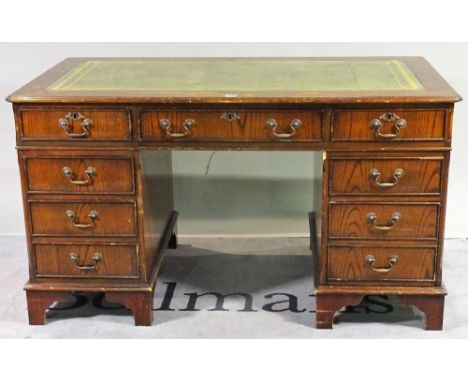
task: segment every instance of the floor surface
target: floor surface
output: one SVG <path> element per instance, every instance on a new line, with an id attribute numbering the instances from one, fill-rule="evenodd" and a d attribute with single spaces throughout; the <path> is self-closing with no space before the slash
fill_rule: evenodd
<path id="1" fill-rule="evenodd" d="M 0 338 L 7 338 L 468 338 L 468 239 L 445 240 L 444 278 L 449 294 L 446 299 L 444 329 L 440 332 L 423 331 L 423 315 L 413 308 L 400 305 L 396 298 L 370 296 L 357 308 L 345 310 L 339 314 L 333 330 L 315 330 L 315 299 L 313 295 L 312 262 L 306 239 L 193 239 L 182 241 L 176 250 L 167 250 L 158 281 L 154 303 L 154 322 L 152 327 L 135 327 L 130 312 L 122 306 L 107 303 L 101 294 L 76 293 L 66 302 L 54 305 L 47 313 L 47 326 L 29 326 L 27 322 L 26 299 L 22 288 L 27 279 L 27 260 L 24 237 L 0 237 Z"/>

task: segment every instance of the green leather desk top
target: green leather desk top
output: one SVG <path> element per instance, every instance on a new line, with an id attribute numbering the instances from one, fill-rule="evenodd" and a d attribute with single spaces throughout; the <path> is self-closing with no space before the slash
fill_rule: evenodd
<path id="1" fill-rule="evenodd" d="M 167 103 L 202 103 L 309 104 L 418 103 L 451 103 L 462 99 L 423 57 L 357 57 L 299 58 L 68 58 L 9 96 L 7 100 L 16 103 L 90 103 L 98 104 Z"/>
<path id="2" fill-rule="evenodd" d="M 143 61 L 129 59 L 118 61 L 99 61 L 89 60 L 82 62 L 51 85 L 49 89 L 53 91 L 216 91 L 235 93 L 249 91 L 350 91 L 377 90 L 420 90 L 424 87 L 404 62 L 400 60 L 360 61 L 340 60 L 336 61 L 286 60 L 277 61 L 265 60 L 237 60 L 193 61 L 189 60 Z"/>

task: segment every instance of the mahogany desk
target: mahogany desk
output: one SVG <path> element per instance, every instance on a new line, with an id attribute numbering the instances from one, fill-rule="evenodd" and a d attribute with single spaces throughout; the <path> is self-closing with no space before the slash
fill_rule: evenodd
<path id="1" fill-rule="evenodd" d="M 445 291 L 442 282 L 443 239 L 453 108 L 461 98 L 422 57 L 388 57 L 380 58 L 180 59 L 128 59 L 68 58 L 9 97 L 14 109 L 28 246 L 30 279 L 25 286 L 30 324 L 45 324 L 44 312 L 54 301 L 66 299 L 71 291 L 104 291 L 108 300 L 125 304 L 133 312 L 136 325 L 151 325 L 154 286 L 165 246 L 176 246 L 175 226 L 177 214 L 173 208 L 171 150 L 319 150 L 323 152 L 323 176 L 320 244 L 314 249 L 317 304 L 316 327 L 331 328 L 335 312 L 345 305 L 357 305 L 365 294 L 399 295 L 402 303 L 417 306 L 426 315 L 426 329 L 442 329 Z"/>

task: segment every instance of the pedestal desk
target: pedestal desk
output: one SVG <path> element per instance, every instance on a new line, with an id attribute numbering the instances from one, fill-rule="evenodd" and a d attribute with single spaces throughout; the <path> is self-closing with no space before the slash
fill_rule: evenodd
<path id="1" fill-rule="evenodd" d="M 45 311 L 54 301 L 65 300 L 72 291 L 104 292 L 108 301 L 124 303 L 133 313 L 136 325 L 151 325 L 153 292 L 164 249 L 176 245 L 175 229 L 177 214 L 173 207 L 171 150 L 318 150 L 323 152 L 322 205 L 318 226 L 313 220 L 311 234 L 320 233 L 312 248 L 315 262 L 316 328 L 331 328 L 335 312 L 346 305 L 357 305 L 365 295 L 398 295 L 402 303 L 418 307 L 426 316 L 426 329 L 442 329 L 445 291 L 442 281 L 443 240 L 453 108 L 460 97 L 422 57 L 368 57 L 360 58 L 217 58 L 213 59 L 73 58 L 65 60 L 7 98 L 13 103 L 29 256 L 30 279 L 25 286 L 30 324 L 45 324 Z"/>

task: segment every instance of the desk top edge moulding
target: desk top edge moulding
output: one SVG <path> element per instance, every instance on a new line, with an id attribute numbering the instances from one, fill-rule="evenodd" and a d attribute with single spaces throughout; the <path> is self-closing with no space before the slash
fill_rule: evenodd
<path id="1" fill-rule="evenodd" d="M 391 103 L 406 102 L 411 98 L 411 102 L 456 102 L 462 99 L 433 68 L 423 57 L 354 57 L 304 58 L 289 58 L 70 58 L 66 59 L 7 98 L 10 102 L 69 103 L 79 102 L 83 97 L 96 103 L 107 102 L 168 102 L 233 103 L 252 102 L 303 103 L 364 102 L 369 103 L 384 102 Z"/>
<path id="2" fill-rule="evenodd" d="M 44 325 L 48 307 L 77 291 L 101 292 L 109 302 L 120 302 L 132 311 L 136 325 L 152 325 L 154 288 L 165 250 L 177 246 L 172 169 L 172 150 L 310 150 L 323 152 L 320 211 L 303 213 L 309 216 L 316 302 L 316 328 L 332 328 L 341 307 L 358 305 L 366 295 L 397 295 L 403 304 L 415 306 L 424 314 L 426 330 L 442 330 L 446 290 L 442 281 L 444 231 L 454 103 L 462 99 L 423 57 L 173 58 L 67 58 L 66 59 L 6 98 L 13 104 L 29 263 L 29 279 L 25 286 L 30 325 Z"/>

